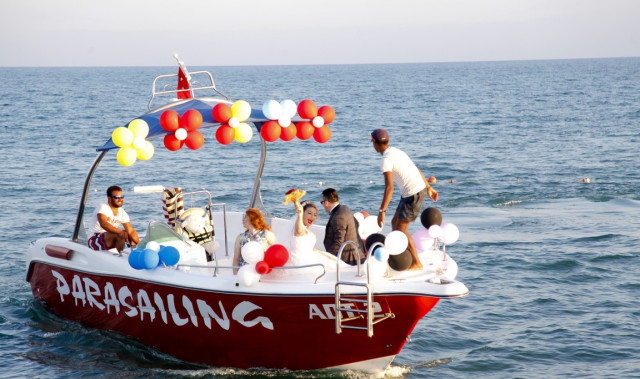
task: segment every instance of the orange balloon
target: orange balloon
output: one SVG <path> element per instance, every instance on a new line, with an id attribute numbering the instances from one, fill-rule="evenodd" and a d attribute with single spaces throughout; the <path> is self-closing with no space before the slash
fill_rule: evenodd
<path id="1" fill-rule="evenodd" d="M 171 132 L 175 132 L 179 128 L 180 120 L 179 114 L 173 110 L 165 110 L 161 115 L 159 120 L 160 124 L 164 130 Z"/>
<path id="2" fill-rule="evenodd" d="M 223 145 L 227 145 L 234 141 L 235 135 L 235 129 L 226 124 L 219 126 L 216 132 L 216 139 L 219 143 Z"/>
<path id="3" fill-rule="evenodd" d="M 319 143 L 324 143 L 328 141 L 331 137 L 331 132 L 330 128 L 326 125 L 323 126 L 319 128 L 315 128 L 313 135 L 313 138 Z"/>
<path id="4" fill-rule="evenodd" d="M 188 109 L 182 116 L 180 125 L 188 131 L 194 131 L 198 129 L 202 124 L 203 119 L 201 113 L 194 109 Z"/>
<path id="5" fill-rule="evenodd" d="M 165 135 L 164 140 L 164 144 L 167 149 L 171 151 L 176 151 L 180 149 L 183 145 L 184 141 L 179 140 L 176 138 L 174 133 L 170 134 Z"/>
<path id="6" fill-rule="evenodd" d="M 280 138 L 281 132 L 281 128 L 278 121 L 268 121 L 264 123 L 260 130 L 260 133 L 263 139 L 268 142 L 273 142 Z"/>
<path id="7" fill-rule="evenodd" d="M 292 123 L 287 127 L 281 127 L 281 130 L 280 139 L 284 141 L 289 141 L 295 138 L 297 134 L 297 129 L 296 124 Z"/>
<path id="8" fill-rule="evenodd" d="M 318 110 L 316 105 L 312 100 L 306 99 L 301 101 L 298 105 L 298 114 L 299 114 L 301 118 L 307 119 L 311 119 L 317 116 L 318 114 Z"/>
<path id="9" fill-rule="evenodd" d="M 321 107 L 318 110 L 318 116 L 320 116 L 324 119 L 325 123 L 325 125 L 330 123 L 334 121 L 335 117 L 335 112 L 333 108 L 330 106 L 326 105 Z"/>
<path id="10" fill-rule="evenodd" d="M 297 137 L 302 140 L 306 140 L 310 138 L 314 133 L 314 129 L 315 129 L 311 122 L 303 121 L 302 122 L 298 122 L 296 125 L 297 131 Z"/>
<path id="11" fill-rule="evenodd" d="M 184 142 L 187 147 L 192 150 L 196 150 L 203 146 L 205 139 L 202 133 L 196 130 L 194 131 L 190 131 L 187 136 L 187 137 Z"/>
<path id="12" fill-rule="evenodd" d="M 222 103 L 218 103 L 212 110 L 212 115 L 215 121 L 219 122 L 220 123 L 227 123 L 228 121 L 231 117 L 231 109 L 228 104 Z"/>

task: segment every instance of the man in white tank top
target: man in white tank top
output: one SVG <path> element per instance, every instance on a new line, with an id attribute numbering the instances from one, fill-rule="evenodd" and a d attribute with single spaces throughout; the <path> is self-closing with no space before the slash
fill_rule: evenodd
<path id="1" fill-rule="evenodd" d="M 399 149 L 389 146 L 389 133 L 383 129 L 377 129 L 370 133 L 374 149 L 383 156 L 381 167 L 385 181 L 385 187 L 384 196 L 378 214 L 378 225 L 382 227 L 387 209 L 393 194 L 393 184 L 396 183 L 401 192 L 401 199 L 392 219 L 392 230 L 401 230 L 408 238 L 408 248 L 414 261 L 407 270 L 418 270 L 422 269 L 412 238 L 408 231 L 408 225 L 418 217 L 424 199 L 428 196 L 436 203 L 439 194 L 429 184 L 421 171 L 416 166 L 406 153 Z"/>

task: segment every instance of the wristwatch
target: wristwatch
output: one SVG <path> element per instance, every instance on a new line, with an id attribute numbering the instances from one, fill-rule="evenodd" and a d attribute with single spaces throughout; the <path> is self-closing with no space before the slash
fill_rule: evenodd
<path id="1" fill-rule="evenodd" d="M 379 213 L 385 213 L 386 211 L 386 209 L 379 209 Z"/>

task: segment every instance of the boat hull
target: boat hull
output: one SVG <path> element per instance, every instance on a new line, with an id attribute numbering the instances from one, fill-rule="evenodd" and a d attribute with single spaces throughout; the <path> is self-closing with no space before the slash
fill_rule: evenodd
<path id="1" fill-rule="evenodd" d="M 185 361 L 220 367 L 250 368 L 254 367 L 299 370 L 344 367 L 373 371 L 384 370 L 401 349 L 418 321 L 435 306 L 440 298 L 407 293 L 390 293 L 375 295 L 373 302 L 376 320 L 387 314 L 394 314 L 374 326 L 373 337 L 368 337 L 366 330 L 345 329 L 336 334 L 334 293 L 298 294 L 266 293 L 197 289 L 150 280 L 143 280 L 129 276 L 89 272 L 36 260 L 30 262 L 28 278 L 35 298 L 42 302 L 49 311 L 65 319 L 76 321 L 89 327 L 119 332 Z M 354 309 L 365 309 L 361 303 L 348 303 L 342 305 Z M 366 327 L 365 320 L 354 320 L 349 325 Z M 358 316 L 357 312 L 342 311 L 342 317 Z"/>

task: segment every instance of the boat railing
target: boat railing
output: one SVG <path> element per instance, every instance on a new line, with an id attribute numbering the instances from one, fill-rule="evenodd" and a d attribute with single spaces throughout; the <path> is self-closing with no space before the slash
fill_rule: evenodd
<path id="1" fill-rule="evenodd" d="M 208 201 L 205 211 L 207 213 L 210 225 L 213 227 L 212 238 L 216 237 L 215 236 L 215 226 L 213 220 L 213 207 L 218 206 L 222 207 L 223 228 L 225 249 L 225 256 L 229 257 L 228 242 L 228 233 L 227 224 L 226 207 L 226 203 L 216 203 L 212 202 L 212 198 L 211 193 L 207 190 L 203 189 L 194 191 L 182 193 L 183 205 L 187 196 L 193 204 L 192 200 L 195 195 L 202 194 L 206 194 Z M 178 210 L 176 206 L 174 216 L 177 220 L 177 212 Z M 215 259 L 215 251 L 212 253 Z"/>
<path id="2" fill-rule="evenodd" d="M 195 268 L 214 269 L 213 277 L 217 277 L 219 269 L 239 269 L 243 266 L 223 266 L 217 265 L 217 259 L 214 266 L 206 265 L 180 264 L 176 265 L 174 269 L 178 270 L 182 268 Z M 322 268 L 322 273 L 315 278 L 314 283 L 315 285 L 322 277 L 326 275 L 326 269 L 324 265 L 320 263 L 316 263 L 312 264 L 295 266 L 271 267 L 272 270 L 292 270 L 308 268 L 314 267 L 318 267 Z M 278 279 L 285 278 L 287 277 L 278 277 Z"/>
<path id="3" fill-rule="evenodd" d="M 191 78 L 189 88 L 183 89 L 167 89 L 168 84 L 163 85 L 162 89 L 158 89 L 158 80 L 162 81 L 165 79 L 174 78 L 178 78 L 179 74 L 169 74 L 157 76 L 153 81 L 152 90 L 152 94 L 148 104 L 148 109 L 152 110 L 152 104 L 156 96 L 165 95 L 172 95 L 176 96 L 180 93 L 188 93 L 192 99 L 196 97 L 196 91 L 212 90 L 221 96 L 228 100 L 231 100 L 228 96 L 216 88 L 214 80 L 210 72 L 206 71 L 195 71 L 193 72 L 188 72 Z M 198 80 L 193 80 L 194 77 L 200 77 L 209 82 L 202 84 Z"/>

